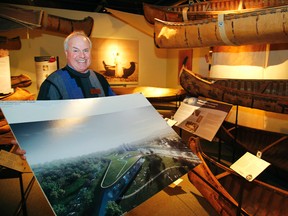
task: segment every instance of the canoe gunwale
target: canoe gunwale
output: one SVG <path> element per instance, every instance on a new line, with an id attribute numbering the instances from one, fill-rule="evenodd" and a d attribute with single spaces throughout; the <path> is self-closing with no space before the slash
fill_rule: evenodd
<path id="1" fill-rule="evenodd" d="M 192 96 L 201 96 L 229 103 L 235 105 L 243 106 L 268 111 L 279 113 L 288 113 L 288 95 L 279 95 L 264 93 L 255 92 L 244 90 L 240 90 L 233 88 L 224 86 L 217 84 L 217 81 L 211 82 L 206 79 L 188 70 L 184 65 L 180 72 L 180 85 Z M 252 81 L 275 82 L 280 81 L 278 80 L 249 80 Z M 282 82 L 288 83 L 288 80 L 280 80 Z"/>
<path id="2" fill-rule="evenodd" d="M 287 204 L 288 195 L 288 191 L 276 187 L 261 181 L 255 179 L 251 182 L 249 182 L 244 178 L 228 167 L 223 165 L 207 155 L 202 151 L 200 142 L 200 138 L 196 137 L 191 137 L 189 140 L 190 147 L 193 153 L 197 155 L 202 162 L 194 168 L 188 173 L 188 177 L 190 181 L 199 191 L 210 203 L 220 215 L 240 215 L 240 213 L 244 215 L 258 215 L 259 205 L 254 209 L 249 206 L 258 205 L 254 202 L 251 204 L 249 200 L 245 200 L 249 194 L 250 188 L 252 193 L 256 190 L 259 194 L 267 192 L 266 196 L 273 194 L 284 199 Z M 225 188 L 219 180 L 212 172 L 206 163 L 206 159 L 207 160 L 217 167 L 221 169 L 225 175 L 222 175 L 223 178 L 232 177 L 235 181 L 237 178 L 238 190 L 232 187 L 235 195 L 235 191 L 239 196 L 237 196 L 237 202 L 233 197 L 231 193 Z M 259 215 L 266 215 L 271 209 L 275 208 L 275 206 L 266 209 L 262 211 Z M 252 194 L 260 200 L 258 202 L 264 201 L 263 199 L 255 194 Z M 228 198 L 231 210 L 227 205 L 226 200 Z M 238 189 L 241 192 L 240 196 Z M 218 194 L 220 197 L 216 198 Z M 280 212 L 284 209 L 282 209 L 278 212 Z M 235 209 L 234 207 L 238 207 Z"/>
<path id="3" fill-rule="evenodd" d="M 18 36 L 13 38 L 9 38 L 2 36 L 0 36 L 0 49 L 9 50 L 20 50 L 22 45 L 21 41 L 20 36 Z"/>
<path id="4" fill-rule="evenodd" d="M 203 157 L 203 153 L 200 144 L 200 138 L 196 137 L 190 137 L 189 142 L 192 152 L 198 156 L 202 163 L 198 165 L 188 173 L 188 177 L 191 183 L 194 184 L 201 194 L 206 198 L 219 214 L 224 214 L 233 215 L 231 207 L 237 209 L 237 212 L 241 212 L 244 215 L 248 215 L 250 214 L 239 206 L 237 201 L 228 193 L 212 173 L 208 167 Z M 212 191 L 208 195 L 206 190 L 203 185 L 203 181 Z M 202 182 L 200 182 L 201 186 L 199 188 L 199 181 L 193 174 L 197 176 Z M 219 201 L 218 206 L 215 206 L 215 200 Z M 213 194 L 214 191 L 217 195 Z M 233 171 L 230 172 L 230 176 Z"/>
<path id="5" fill-rule="evenodd" d="M 255 16 L 271 14 L 287 12 L 288 10 L 288 5 L 284 5 L 284 6 L 275 7 L 263 9 L 258 9 L 251 11 L 246 11 L 234 13 L 220 13 L 216 15 L 223 15 L 224 16 L 224 20 L 230 20 Z M 157 22 L 159 22 L 165 25 L 176 26 L 182 26 L 184 27 L 198 24 L 202 24 L 214 22 L 218 22 L 218 16 L 217 17 L 198 20 L 194 20 L 183 22 L 179 22 L 162 20 L 157 18 L 153 19 Z"/>
<path id="6" fill-rule="evenodd" d="M 236 208 L 238 208 L 238 205 L 236 204 L 228 198 L 225 196 L 215 187 L 208 181 L 194 170 L 189 171 L 193 173 L 198 177 L 215 192 L 223 199 L 227 202 L 234 206 Z M 240 210 L 239 208 L 239 210 L 242 215 L 249 216 L 250 214 L 245 211 L 245 210 L 241 208 Z"/>
<path id="7" fill-rule="evenodd" d="M 8 4 L 0 4 L 0 20 L 6 20 L 12 23 L 17 25 L 6 29 L 6 31 L 17 29 L 21 29 L 25 28 L 32 29 L 39 29 L 39 30 L 55 32 L 60 33 L 67 35 L 74 31 L 83 31 L 88 36 L 90 36 L 93 28 L 94 20 L 91 16 L 84 17 L 83 19 L 75 19 L 49 14 L 42 10 L 37 10 L 25 9 L 20 7 L 12 6 Z M 0 30 L 5 32 L 5 29 Z"/>
<path id="8" fill-rule="evenodd" d="M 247 1 L 248 3 L 247 5 L 245 1 L 236 1 L 230 0 L 225 2 L 230 2 L 238 3 L 238 6 L 235 5 L 231 6 L 225 5 L 225 7 L 217 7 L 217 1 L 201 2 L 192 4 L 188 4 L 173 6 L 163 6 L 155 5 L 147 3 L 143 3 L 144 18 L 151 24 L 155 24 L 154 19 L 162 17 L 162 19 L 166 21 L 179 22 L 183 22 L 197 20 L 212 18 L 220 14 L 236 14 L 256 11 L 260 9 L 267 9 L 275 7 L 280 7 L 288 4 L 287 0 L 279 2 L 275 2 L 267 4 L 259 4 L 260 1 L 254 0 L 255 4 L 250 5 L 248 4 L 254 1 Z M 206 4 L 207 7 L 201 8 L 201 3 L 203 7 Z M 218 2 L 223 2 L 222 0 Z M 216 6 L 211 6 L 214 4 Z"/>
<path id="9" fill-rule="evenodd" d="M 269 131 L 252 128 L 246 126 L 238 125 L 237 126 L 232 123 L 224 121 L 217 133 L 217 137 L 221 139 L 225 143 L 229 144 L 231 143 L 235 144 L 245 150 L 265 160 L 282 173 L 282 175 L 288 175 L 288 162 L 285 163 L 281 158 L 285 157 L 287 151 L 285 147 L 288 143 L 288 135 L 283 133 Z M 241 135 L 245 134 L 246 139 L 241 139 Z"/>
<path id="10" fill-rule="evenodd" d="M 287 22 L 288 10 L 288 3 L 287 5 L 275 8 L 269 8 L 260 10 L 253 12 L 248 12 L 241 14 L 220 14 L 215 18 L 198 20 L 183 22 L 179 22 L 166 21 L 156 18 L 154 20 L 154 42 L 156 47 L 161 48 L 189 48 L 202 47 L 225 46 L 236 46 L 258 44 L 279 44 L 288 42 L 288 37 L 287 30 L 288 26 Z M 268 29 L 266 25 L 270 26 Z"/>

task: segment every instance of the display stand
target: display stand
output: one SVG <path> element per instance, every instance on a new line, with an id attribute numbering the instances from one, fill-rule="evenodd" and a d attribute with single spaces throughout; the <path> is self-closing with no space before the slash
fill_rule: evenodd
<path id="1" fill-rule="evenodd" d="M 235 146 L 237 141 L 238 133 L 237 134 L 238 130 L 238 118 L 239 108 L 237 104 L 236 106 L 236 110 L 235 125 L 236 130 L 235 133 L 235 138 L 233 143 L 233 147 L 232 162 L 236 161 L 235 160 Z"/>
<path id="2" fill-rule="evenodd" d="M 236 149 L 235 149 L 237 141 L 238 133 L 237 134 L 238 128 L 238 118 L 239 108 L 237 104 L 236 106 L 236 112 L 235 121 L 234 125 L 236 130 L 235 131 L 235 137 L 232 143 L 232 162 L 236 161 L 235 160 Z M 221 158 L 222 146 L 222 140 L 223 139 L 219 138 L 218 143 L 218 162 L 221 162 Z"/>
<path id="3" fill-rule="evenodd" d="M 21 201 L 20 203 L 21 207 L 22 212 L 23 210 L 23 215 L 26 216 L 27 214 L 27 208 L 26 204 L 25 193 L 23 184 L 22 173 L 10 169 L 2 168 L 0 171 L 0 179 L 9 179 L 18 178 L 19 180 L 21 196 Z"/>
<path id="4" fill-rule="evenodd" d="M 32 187 L 34 180 L 34 176 L 33 176 L 26 189 L 25 191 L 24 187 L 22 174 L 27 173 L 31 173 L 31 170 L 30 170 L 26 161 L 21 159 L 19 155 L 2 150 L 0 152 L 0 179 L 19 179 L 19 184 L 21 196 L 21 199 L 18 207 L 14 215 L 19 215 L 17 214 L 21 211 L 24 216 L 28 216 L 27 209 L 26 200 L 29 193 Z"/>

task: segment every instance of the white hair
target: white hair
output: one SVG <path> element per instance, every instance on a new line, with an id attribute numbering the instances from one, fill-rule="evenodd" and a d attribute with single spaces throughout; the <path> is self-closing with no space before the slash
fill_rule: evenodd
<path id="1" fill-rule="evenodd" d="M 90 48 L 92 48 L 92 43 L 89 37 L 82 31 L 75 31 L 73 32 L 66 37 L 64 41 L 64 50 L 67 51 L 68 49 L 68 44 L 71 38 L 78 37 L 76 36 L 81 36 L 87 39 L 88 43 L 89 41 Z"/>

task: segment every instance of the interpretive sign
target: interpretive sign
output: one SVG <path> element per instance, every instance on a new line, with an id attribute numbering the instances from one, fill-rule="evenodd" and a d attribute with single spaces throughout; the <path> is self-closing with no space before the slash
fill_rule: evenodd
<path id="1" fill-rule="evenodd" d="M 232 105 L 211 101 L 201 100 L 197 98 L 191 97 L 183 100 L 183 101 L 174 116 L 174 120 L 178 122 L 175 125 L 183 129 L 204 139 L 211 141 L 214 137 L 228 114 L 232 107 Z"/>
<path id="2" fill-rule="evenodd" d="M 130 210 L 158 192 L 179 178 L 200 162 L 198 158 L 190 150 L 177 134 L 167 123 L 142 94 L 125 95 L 101 98 L 52 101 L 35 101 L 3 102 L 0 106 L 20 146 L 27 151 L 27 160 L 34 173 L 55 213 L 59 216 L 64 215 L 120 215 Z"/>

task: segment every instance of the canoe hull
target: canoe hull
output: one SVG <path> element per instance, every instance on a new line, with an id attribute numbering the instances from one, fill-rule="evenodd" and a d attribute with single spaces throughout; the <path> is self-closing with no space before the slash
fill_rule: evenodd
<path id="1" fill-rule="evenodd" d="M 273 169 L 276 168 L 282 176 L 288 179 L 288 161 L 286 157 L 288 153 L 288 136 L 287 134 L 268 131 L 237 125 L 228 122 L 224 122 L 218 131 L 216 136 L 219 138 L 225 143 L 229 145 L 235 145 L 239 148 L 244 152 L 248 151 L 249 152 L 255 155 L 260 152 L 261 158 L 270 163 L 273 167 Z"/>
<path id="2" fill-rule="evenodd" d="M 180 78 L 180 83 L 183 88 L 192 96 L 196 97 L 200 96 L 236 105 L 252 108 L 254 108 L 272 112 L 288 114 L 288 96 L 285 90 L 281 96 L 281 91 L 282 86 L 288 87 L 288 80 L 231 80 L 219 80 L 220 85 L 216 83 L 219 81 L 214 82 L 210 82 L 205 79 L 200 78 L 200 77 L 183 67 L 181 71 Z M 256 89 L 241 89 L 233 88 L 232 85 L 224 86 L 221 84 L 226 82 L 231 83 L 235 82 L 236 87 L 240 85 L 246 86 L 248 82 L 254 83 L 260 88 Z M 265 89 L 264 93 L 262 89 Z"/>
<path id="3" fill-rule="evenodd" d="M 183 4 L 176 6 L 162 6 L 143 3 L 144 16 L 147 22 L 154 25 L 154 18 L 159 19 L 164 21 L 177 22 L 194 21 L 196 20 L 216 18 L 218 14 L 240 13 L 246 11 L 246 12 L 255 10 L 256 9 L 288 5 L 288 0 L 277 1 L 277 0 L 270 1 L 254 0 L 225 0 L 217 1 L 213 1 L 206 1 L 197 3 L 187 4 Z"/>
<path id="4" fill-rule="evenodd" d="M 0 49 L 9 50 L 20 50 L 22 45 L 21 42 L 21 40 L 19 36 L 14 38 L 9 38 L 0 36 Z"/>
<path id="5" fill-rule="evenodd" d="M 285 208 L 288 203 L 288 192 L 284 190 L 255 179 L 251 182 L 246 181 L 246 180 L 227 167 L 220 164 L 202 152 L 199 139 L 192 137 L 189 142 L 191 149 L 200 159 L 202 163 L 198 165 L 189 172 L 188 175 L 190 182 L 194 184 L 199 191 L 210 203 L 220 215 L 253 215 L 262 216 L 272 214 L 276 216 L 284 215 L 288 214 Z M 212 166 L 218 171 L 216 175 L 212 170 Z M 208 166 L 208 162 L 211 166 Z"/>
<path id="6" fill-rule="evenodd" d="M 89 16 L 84 18 L 80 20 L 71 19 L 59 16 L 53 15 L 47 13 L 42 10 L 30 10 L 17 7 L 9 5 L 3 4 L 0 8 L 0 22 L 1 24 L 0 31 L 12 31 L 16 29 L 28 29 L 26 28 L 35 29 L 40 29 L 46 31 L 54 32 L 67 35 L 74 31 L 83 31 L 86 35 L 90 36 L 93 26 L 94 22 L 93 18 Z"/>
<path id="7" fill-rule="evenodd" d="M 188 22 L 169 22 L 155 19 L 154 30 L 154 37 L 155 45 L 159 48 L 190 48 L 199 47 L 222 46 L 235 46 L 253 44 L 265 44 L 288 43 L 288 31 L 287 33 L 288 25 L 287 19 L 288 13 L 288 5 L 280 7 L 264 9 L 253 12 L 238 14 L 230 14 L 218 15 L 217 19 L 200 20 Z"/>

